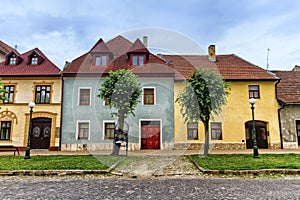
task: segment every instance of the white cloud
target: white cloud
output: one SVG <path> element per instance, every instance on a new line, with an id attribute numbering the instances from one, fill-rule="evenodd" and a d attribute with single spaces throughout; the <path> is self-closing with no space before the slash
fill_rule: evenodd
<path id="1" fill-rule="evenodd" d="M 228 30 L 217 44 L 219 46 L 218 49 L 223 52 L 236 54 L 245 59 L 266 69 L 267 63 L 267 49 L 270 48 L 269 63 L 269 69 L 274 69 L 283 68 L 288 69 L 292 68 L 295 64 L 299 64 L 300 60 L 294 57 L 295 49 L 298 49 L 297 45 L 299 44 L 300 38 L 295 34 L 281 34 L 279 31 L 288 24 L 292 14 L 283 14 L 285 15 L 278 16 L 271 19 L 264 19 L 247 22 L 238 25 Z M 298 52 L 300 50 L 295 50 Z"/>

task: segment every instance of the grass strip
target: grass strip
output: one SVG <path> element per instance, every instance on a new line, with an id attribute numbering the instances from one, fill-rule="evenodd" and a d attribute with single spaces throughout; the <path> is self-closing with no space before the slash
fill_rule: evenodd
<path id="1" fill-rule="evenodd" d="M 253 155 L 249 154 L 213 154 L 206 156 L 198 155 L 194 155 L 190 156 L 193 161 L 197 163 L 201 167 L 208 170 L 249 170 L 270 169 L 300 169 L 300 154 L 263 154 L 259 155 L 259 158 L 253 158 Z"/>
<path id="2" fill-rule="evenodd" d="M 109 168 L 113 164 L 117 162 L 120 158 L 113 156 L 104 156 L 82 155 L 37 155 L 35 156 L 31 156 L 31 159 L 25 159 L 20 156 L 0 156 L 0 170 L 104 170 Z"/>

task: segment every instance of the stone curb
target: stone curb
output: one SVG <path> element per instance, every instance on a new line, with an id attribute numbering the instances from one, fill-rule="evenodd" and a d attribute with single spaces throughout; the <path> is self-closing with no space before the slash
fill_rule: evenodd
<path id="1" fill-rule="evenodd" d="M 77 175 L 96 174 L 108 174 L 109 172 L 109 170 L 1 170 L 0 172 L 0 176 L 58 176 Z"/>
<path id="2" fill-rule="evenodd" d="M 276 174 L 295 175 L 300 175 L 300 169 L 270 169 L 252 170 L 207 170 L 201 167 L 189 156 L 187 156 L 192 163 L 199 169 L 199 171 L 205 174 L 220 175 L 266 175 L 264 174 L 272 175 Z"/>

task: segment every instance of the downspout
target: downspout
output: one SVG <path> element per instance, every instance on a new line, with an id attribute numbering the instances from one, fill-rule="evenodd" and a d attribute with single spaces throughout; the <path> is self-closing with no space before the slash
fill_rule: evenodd
<path id="1" fill-rule="evenodd" d="M 280 132 L 280 146 L 282 150 L 283 148 L 283 142 L 282 133 L 281 118 L 280 112 L 283 108 L 284 110 L 285 104 L 283 102 L 278 99 L 277 87 L 280 82 L 280 80 L 279 78 L 275 84 L 275 93 L 277 101 L 279 105 L 278 112 L 279 130 Z"/>
<path id="2" fill-rule="evenodd" d="M 60 120 L 60 126 L 59 141 L 59 149 L 57 150 L 61 151 L 61 147 L 62 133 L 62 129 L 63 113 L 63 100 L 64 88 L 64 84 L 63 73 L 61 73 L 62 86 L 61 87 L 61 111 L 60 115 L 61 113 Z"/>

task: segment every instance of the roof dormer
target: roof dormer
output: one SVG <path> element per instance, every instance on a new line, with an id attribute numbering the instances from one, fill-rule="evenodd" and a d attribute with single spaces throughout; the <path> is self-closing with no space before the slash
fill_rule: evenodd
<path id="1" fill-rule="evenodd" d="M 107 66 L 109 63 L 113 58 L 113 56 L 109 49 L 106 45 L 104 41 L 103 41 L 101 37 L 100 40 L 94 45 L 90 51 L 90 53 L 92 57 L 92 65 L 95 66 Z"/>
<path id="2" fill-rule="evenodd" d="M 13 50 L 5 56 L 5 64 L 8 65 L 18 65 L 22 60 L 22 59 L 19 54 L 19 53 L 14 50 Z"/>
<path id="3" fill-rule="evenodd" d="M 43 62 L 44 58 L 36 51 L 34 50 L 28 55 L 27 60 L 27 64 L 30 65 L 39 65 Z"/>
<path id="4" fill-rule="evenodd" d="M 149 58 L 150 53 L 149 51 L 142 42 L 138 39 L 137 39 L 128 51 L 127 54 L 128 57 L 130 61 L 130 65 L 133 66 L 142 66 L 146 63 Z"/>

